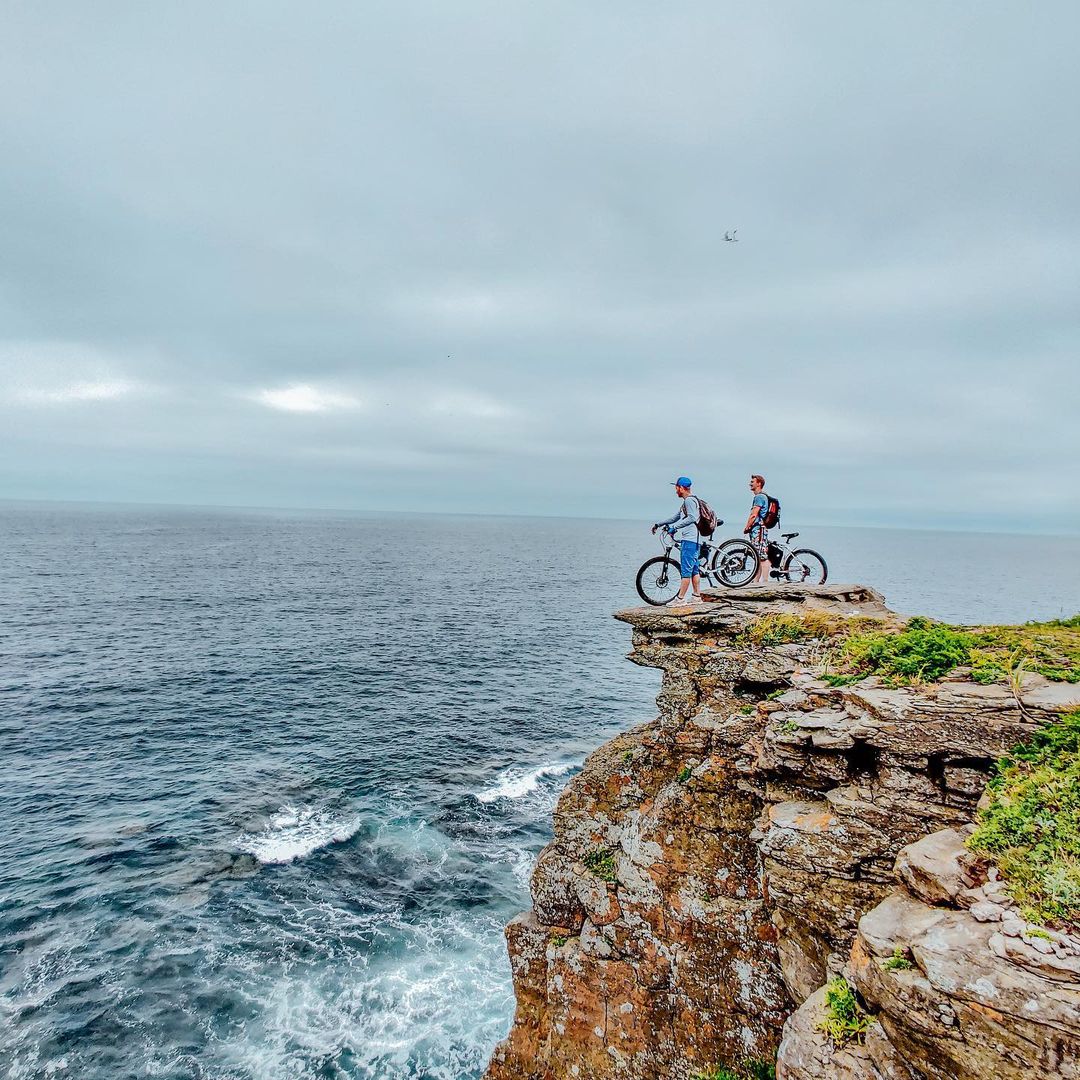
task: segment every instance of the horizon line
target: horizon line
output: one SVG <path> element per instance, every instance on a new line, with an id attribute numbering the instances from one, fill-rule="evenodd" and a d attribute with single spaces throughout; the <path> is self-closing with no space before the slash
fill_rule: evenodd
<path id="1" fill-rule="evenodd" d="M 472 511 L 424 510 L 396 510 L 383 508 L 339 507 L 323 507 L 220 503 L 193 503 L 82 499 L 14 498 L 0 496 L 0 505 L 60 506 L 95 508 L 159 509 L 297 513 L 355 515 L 390 515 L 406 517 L 471 517 L 485 519 L 511 518 L 518 519 L 601 521 L 632 523 L 645 521 L 634 517 L 509 512 L 500 514 Z M 1040 532 L 985 528 L 951 529 L 924 525 L 860 524 L 848 521 L 832 522 L 807 521 L 803 528 L 852 528 L 887 531 L 934 532 L 953 534 L 969 534 L 1080 539 L 1080 532 Z"/>

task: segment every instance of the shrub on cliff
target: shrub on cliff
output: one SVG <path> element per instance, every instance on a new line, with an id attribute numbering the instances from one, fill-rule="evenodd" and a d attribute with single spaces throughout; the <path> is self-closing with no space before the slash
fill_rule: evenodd
<path id="1" fill-rule="evenodd" d="M 839 686 L 873 675 L 892 685 L 934 682 L 960 667 L 970 667 L 973 680 L 982 683 L 1006 683 L 1019 690 L 1024 672 L 1038 673 L 1053 681 L 1080 682 L 1080 615 L 1067 619 L 1013 626 L 955 627 L 923 617 L 914 617 L 900 630 L 878 619 L 866 617 L 847 619 L 827 612 L 811 611 L 800 614 L 777 613 L 763 616 L 750 622 L 736 639 L 743 643 L 765 646 L 817 641 L 823 643 L 820 658 L 826 661 L 826 681 Z"/>
<path id="2" fill-rule="evenodd" d="M 920 617 L 912 618 L 900 632 L 879 631 L 851 632 L 838 641 L 831 654 L 827 680 L 837 685 L 874 675 L 896 685 L 936 681 L 961 666 L 970 666 L 973 680 L 982 683 L 1006 682 L 1019 688 L 1024 671 L 1037 673 L 1055 681 L 1080 682 L 1080 615 L 1070 619 L 1013 626 L 958 628 Z"/>
<path id="3" fill-rule="evenodd" d="M 1031 922 L 1059 924 L 1070 929 L 1080 928 L 1080 709 L 1039 731 L 1029 743 L 1016 747 L 1012 753 L 999 761 L 987 788 L 987 805 L 980 812 L 976 830 L 967 842 L 972 851 L 991 857 L 1000 868 L 1007 890 L 1021 907 L 1023 916 Z"/>
<path id="4" fill-rule="evenodd" d="M 956 668 L 969 662 L 973 642 L 971 635 L 923 618 L 913 618 L 902 632 L 893 634 L 878 632 L 852 635 L 846 638 L 840 647 L 839 664 L 853 675 L 876 674 L 902 682 L 922 682 L 935 681 Z"/>
<path id="5" fill-rule="evenodd" d="M 585 854 L 582 861 L 587 870 L 603 881 L 611 883 L 617 881 L 617 873 L 614 854 L 611 850 L 596 849 Z"/>
<path id="6" fill-rule="evenodd" d="M 859 1004 L 851 987 L 844 977 L 837 977 L 827 984 L 825 991 L 824 1015 L 817 1028 L 826 1034 L 837 1047 L 842 1046 L 851 1041 L 862 1042 L 868 1029 L 874 1022 L 874 1018 L 865 1013 Z"/>

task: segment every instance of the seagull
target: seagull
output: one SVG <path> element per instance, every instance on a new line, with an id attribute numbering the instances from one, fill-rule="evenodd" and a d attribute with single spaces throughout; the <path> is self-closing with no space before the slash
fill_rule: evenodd
<path id="1" fill-rule="evenodd" d="M 729 242 L 738 242 L 736 235 L 737 229 L 730 232 L 725 232 L 724 241 Z"/>

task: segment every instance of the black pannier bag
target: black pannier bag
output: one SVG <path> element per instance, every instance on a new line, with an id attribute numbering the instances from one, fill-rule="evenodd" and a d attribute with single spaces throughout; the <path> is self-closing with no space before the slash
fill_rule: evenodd
<path id="1" fill-rule="evenodd" d="M 780 566 L 782 555 L 782 550 L 777 543 L 770 541 L 767 546 L 767 553 L 768 559 L 772 567 L 777 568 Z"/>

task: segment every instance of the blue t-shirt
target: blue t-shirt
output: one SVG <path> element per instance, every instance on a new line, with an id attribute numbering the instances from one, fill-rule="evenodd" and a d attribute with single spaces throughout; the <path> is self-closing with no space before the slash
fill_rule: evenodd
<path id="1" fill-rule="evenodd" d="M 754 528 L 758 528 L 765 529 L 764 521 L 768 506 L 768 496 L 763 492 L 759 492 L 754 495 L 752 506 L 759 508 L 758 516 L 754 523 Z"/>

